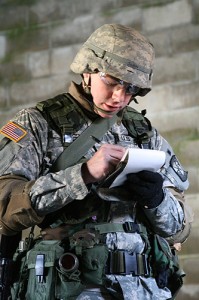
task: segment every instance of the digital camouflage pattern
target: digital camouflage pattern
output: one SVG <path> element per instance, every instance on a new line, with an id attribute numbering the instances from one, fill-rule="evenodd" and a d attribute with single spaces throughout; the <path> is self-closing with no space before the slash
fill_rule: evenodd
<path id="1" fill-rule="evenodd" d="M 71 66 L 72 71 L 79 74 L 88 73 L 93 73 L 100 71 L 142 88 L 150 91 L 152 84 L 152 78 L 154 59 L 154 49 L 151 43 L 137 31 L 131 28 L 117 24 L 105 24 L 99 28 L 89 37 L 77 54 L 72 63 Z"/>
<path id="2" fill-rule="evenodd" d="M 29 108 L 23 110 L 17 114 L 13 121 L 24 128 L 27 132 L 26 136 L 17 143 L 11 141 L 2 147 L 0 154 L 0 175 L 13 174 L 25 177 L 29 180 L 36 180 L 31 189 L 30 194 L 31 203 L 38 215 L 42 216 L 61 208 L 67 211 L 67 205 L 74 200 L 78 200 L 81 205 L 86 198 L 93 197 L 81 177 L 81 162 L 67 169 L 54 173 L 48 173 L 50 167 L 63 150 L 61 138 L 54 130 L 50 128 L 43 116 L 34 108 Z M 158 207 L 151 209 L 143 209 L 154 231 L 164 237 L 170 236 L 181 230 L 183 225 L 184 217 L 182 208 L 178 202 L 167 187 L 173 186 L 180 191 L 184 191 L 188 186 L 188 182 L 186 178 L 183 182 L 178 174 L 186 174 L 180 164 L 178 167 L 180 172 L 176 172 L 173 168 L 171 161 L 174 154 L 170 146 L 155 129 L 153 129 L 154 135 L 151 139 L 151 149 L 164 150 L 166 153 L 166 162 L 165 167 L 162 171 L 164 178 L 164 199 Z M 111 285 L 105 289 L 100 289 L 93 291 L 86 290 L 76 299 L 81 300 L 104 299 L 122 299 L 129 300 L 143 299 L 150 300 L 165 300 L 171 297 L 170 291 L 167 288 L 159 289 L 153 277 L 146 278 L 142 276 L 128 276 L 108 275 Z M 109 249 L 119 249 L 128 250 L 129 253 L 142 253 L 145 245 L 140 235 L 136 233 L 115 232 L 106 235 L 106 243 Z M 108 222 L 120 222 L 131 221 L 135 220 L 135 204 L 132 200 L 127 202 L 112 202 L 108 217 Z M 116 123 L 112 127 L 102 138 L 101 144 L 106 143 L 119 144 L 127 148 L 137 146 L 134 140 L 128 133 L 126 128 L 121 124 Z M 101 145 L 97 144 L 85 154 L 85 159 L 89 159 Z M 71 213 L 69 223 L 75 223 L 74 217 Z M 82 127 L 77 133 L 81 134 Z M 88 125 L 90 120 L 85 116 L 88 120 Z M 97 213 L 95 216 L 97 221 Z"/>

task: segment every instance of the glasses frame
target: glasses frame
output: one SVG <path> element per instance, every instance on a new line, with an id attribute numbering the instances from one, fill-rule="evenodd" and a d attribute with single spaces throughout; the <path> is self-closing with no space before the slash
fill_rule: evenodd
<path id="1" fill-rule="evenodd" d="M 104 84 L 108 86 L 113 88 L 117 86 L 121 86 L 121 88 L 125 88 L 125 94 L 128 95 L 135 96 L 139 94 L 142 89 L 136 85 L 130 84 L 124 81 L 117 78 L 111 76 L 103 72 L 99 72 L 99 73 L 100 78 Z"/>

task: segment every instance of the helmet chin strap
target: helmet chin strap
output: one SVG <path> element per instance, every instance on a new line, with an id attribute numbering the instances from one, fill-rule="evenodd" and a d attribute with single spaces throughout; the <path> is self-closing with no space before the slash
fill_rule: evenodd
<path id="1" fill-rule="evenodd" d="M 86 93 L 86 94 L 90 94 L 91 95 L 90 89 L 91 87 L 91 77 L 89 77 L 88 85 L 87 83 L 86 83 L 84 78 L 82 74 L 81 77 L 82 75 L 83 88 Z M 95 105 L 93 101 L 93 106 L 94 110 L 101 112 L 107 115 L 113 115 L 116 113 L 114 112 L 104 110 L 101 108 Z"/>
<path id="2" fill-rule="evenodd" d="M 86 82 L 83 76 L 83 74 L 81 74 L 82 80 L 82 85 L 84 90 L 86 94 L 90 95 L 92 93 L 90 92 L 91 86 L 91 77 L 89 77 L 88 85 Z"/>

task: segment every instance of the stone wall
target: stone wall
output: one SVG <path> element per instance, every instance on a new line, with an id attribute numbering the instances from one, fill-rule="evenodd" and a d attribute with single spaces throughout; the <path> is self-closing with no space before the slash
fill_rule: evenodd
<path id="1" fill-rule="evenodd" d="M 189 172 L 190 182 L 190 188 L 187 194 L 188 200 L 195 212 L 195 220 L 189 242 L 185 243 L 182 251 L 181 258 L 184 267 L 188 274 L 185 280 L 186 284 L 178 299 L 199 299 L 199 272 L 198 235 L 199 223 L 196 219 L 199 215 L 199 116 L 199 0 L 178 0 L 174 1 L 168 0 L 86 0 L 82 1 L 76 0 L 0 0 L 0 125 L 2 125 L 16 113 L 21 108 L 32 105 L 39 101 L 65 91 L 68 83 L 71 79 L 79 81 L 79 77 L 74 75 L 69 69 L 71 61 L 84 40 L 100 25 L 115 22 L 134 27 L 139 30 L 151 40 L 156 50 L 156 60 L 154 78 L 154 89 L 144 98 L 137 99 L 141 103 L 135 107 L 139 109 L 147 108 L 148 116 L 163 135 L 169 140 L 183 164 Z"/>

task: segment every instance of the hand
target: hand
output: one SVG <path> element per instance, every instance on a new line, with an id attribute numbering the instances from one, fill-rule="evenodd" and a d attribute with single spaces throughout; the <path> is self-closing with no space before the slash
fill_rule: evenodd
<path id="1" fill-rule="evenodd" d="M 69 232 L 71 228 L 71 225 L 63 225 L 55 228 L 48 227 L 44 229 L 41 230 L 41 233 L 43 240 L 61 240 L 69 236 Z"/>
<path id="2" fill-rule="evenodd" d="M 103 144 L 98 151 L 94 154 L 92 158 L 85 163 L 82 167 L 82 176 L 83 178 L 85 183 L 87 184 L 100 181 L 105 178 L 108 174 L 112 172 L 123 156 L 126 150 L 124 147 L 117 145 L 107 144 Z"/>
<path id="3" fill-rule="evenodd" d="M 128 174 L 127 176 L 127 180 L 126 184 L 133 195 L 133 199 L 135 197 L 139 204 L 147 208 L 152 208 L 156 207 L 162 202 L 163 198 L 163 189 L 162 191 L 163 184 L 163 180 L 162 176 L 158 173 L 153 172 L 149 171 L 140 171 L 142 172 Z"/>

